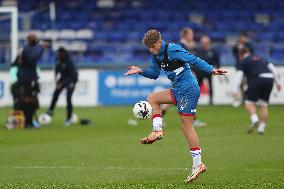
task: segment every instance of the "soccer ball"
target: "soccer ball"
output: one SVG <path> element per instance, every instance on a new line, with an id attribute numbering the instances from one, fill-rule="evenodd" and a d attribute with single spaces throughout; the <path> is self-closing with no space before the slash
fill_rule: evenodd
<path id="1" fill-rule="evenodd" d="M 78 116 L 74 113 L 72 113 L 71 120 L 72 123 L 77 123 L 79 120 Z"/>
<path id="2" fill-rule="evenodd" d="M 150 104 L 146 101 L 141 101 L 137 103 L 136 103 L 133 108 L 133 113 L 136 118 L 141 119 L 146 119 L 151 117 L 152 115 L 152 108 Z"/>
<path id="3" fill-rule="evenodd" d="M 8 129 L 12 129 L 16 128 L 17 122 L 17 120 L 15 116 L 9 116 L 6 124 L 6 128 Z"/>
<path id="4" fill-rule="evenodd" d="M 42 113 L 44 114 L 41 114 L 38 118 L 39 123 L 43 125 L 48 125 L 51 121 L 51 116 L 46 113 Z"/>

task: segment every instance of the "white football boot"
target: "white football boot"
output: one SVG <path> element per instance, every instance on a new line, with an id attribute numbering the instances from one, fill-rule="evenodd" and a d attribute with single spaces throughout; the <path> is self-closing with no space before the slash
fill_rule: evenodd
<path id="1" fill-rule="evenodd" d="M 141 140 L 141 144 L 151 144 L 158 140 L 161 140 L 164 136 L 164 135 L 163 131 L 152 131 L 149 136 L 142 139 Z"/>
<path id="2" fill-rule="evenodd" d="M 200 174 L 205 172 L 206 171 L 206 167 L 205 164 L 201 163 L 198 167 L 194 168 L 192 168 L 192 171 L 190 175 L 186 178 L 184 182 L 187 183 L 189 183 L 197 179 Z"/>

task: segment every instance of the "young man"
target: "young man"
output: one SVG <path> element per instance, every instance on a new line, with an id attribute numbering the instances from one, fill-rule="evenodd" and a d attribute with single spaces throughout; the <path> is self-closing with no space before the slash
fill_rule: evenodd
<path id="1" fill-rule="evenodd" d="M 268 105 L 270 94 L 272 90 L 273 86 L 273 82 L 275 82 L 278 91 L 282 90 L 281 89 L 280 81 L 276 70 L 272 63 L 268 62 L 264 59 L 252 54 L 248 48 L 240 49 L 239 54 L 240 63 L 237 69 L 238 69 L 235 80 L 234 93 L 236 96 L 244 74 L 247 78 L 248 88 L 246 92 L 245 103 L 246 109 L 251 119 L 251 125 L 249 126 L 248 133 L 251 133 L 256 127 L 259 134 L 263 134 L 265 129 L 268 116 Z M 259 116 L 257 115 L 256 108 L 256 104 L 258 104 L 260 108 L 259 109 Z"/>
<path id="2" fill-rule="evenodd" d="M 78 72 L 76 67 L 69 54 L 65 49 L 61 47 L 57 51 L 57 55 L 56 57 L 57 61 L 55 70 L 56 84 L 56 88 L 54 92 L 50 107 L 49 108 L 47 112 L 51 117 L 53 115 L 53 111 L 54 109 L 59 96 L 63 89 L 66 88 L 67 90 L 67 94 L 66 98 L 67 104 L 67 118 L 65 121 L 65 126 L 69 126 L 73 123 L 71 119 L 72 114 L 73 110 L 72 99 L 72 95 L 74 91 L 76 83 L 78 79 Z"/>
<path id="3" fill-rule="evenodd" d="M 36 116 L 36 112 L 34 112 L 30 109 L 36 110 L 38 107 L 38 99 L 37 95 L 36 95 L 38 91 L 37 88 L 38 84 L 34 85 L 33 90 L 32 90 L 34 95 L 32 97 L 30 96 L 26 96 L 31 89 L 27 89 L 25 85 L 20 81 L 18 79 L 18 73 L 19 65 L 23 63 L 22 60 L 22 54 L 19 54 L 16 58 L 16 60 L 12 63 L 10 68 L 11 84 L 11 92 L 13 99 L 13 111 L 16 111 L 21 110 L 24 112 L 26 120 L 29 121 L 25 125 L 26 128 L 32 128 L 30 127 L 40 128 L 41 126 L 37 121 Z M 37 74 L 39 73 L 39 69 L 37 66 L 36 72 L 37 70 Z M 30 103 L 27 103 L 27 100 L 30 100 Z M 32 125 L 30 121 L 30 120 L 32 119 Z"/>
<path id="4" fill-rule="evenodd" d="M 37 125 L 33 123 L 33 119 L 39 106 L 38 101 L 38 96 L 39 88 L 38 79 L 39 77 L 37 69 L 38 69 L 37 65 L 44 51 L 49 45 L 46 41 L 40 44 L 38 39 L 35 34 L 32 33 L 27 36 L 27 43 L 24 47 L 18 59 L 17 66 L 17 85 L 16 89 L 18 92 L 17 103 L 18 109 L 23 111 L 25 115 L 25 128 L 30 128 L 37 127 Z"/>
<path id="5" fill-rule="evenodd" d="M 240 61 L 242 61 L 239 59 L 239 55 L 238 55 L 241 49 L 246 48 L 248 48 L 251 53 L 254 53 L 254 48 L 250 41 L 250 39 L 247 33 L 245 32 L 241 32 L 239 35 L 236 43 L 233 47 L 232 51 L 234 58 L 235 56 L 235 62 L 236 60 L 235 65 L 236 69 L 238 69 Z"/>
<path id="6" fill-rule="evenodd" d="M 219 55 L 217 51 L 211 46 L 211 40 L 209 36 L 205 35 L 203 35 L 200 39 L 200 43 L 201 47 L 197 50 L 197 54 L 196 55 L 207 62 L 211 65 L 215 67 L 215 68 L 219 68 L 220 66 Z M 198 82 L 201 83 L 203 82 L 204 78 L 206 78 L 208 79 L 209 87 L 210 98 L 209 99 L 209 104 L 212 105 L 213 103 L 213 87 L 212 78 L 211 74 L 198 73 L 200 79 L 198 79 Z"/>
<path id="7" fill-rule="evenodd" d="M 250 41 L 248 34 L 245 32 L 241 32 L 238 37 L 236 44 L 233 47 L 232 52 L 235 59 L 235 66 L 236 70 L 238 69 L 240 62 L 239 55 L 238 55 L 240 50 L 244 48 L 248 48 L 252 54 L 254 52 L 254 48 Z M 244 79 L 241 84 L 240 87 L 240 95 L 234 99 L 233 105 L 234 107 L 238 107 L 243 103 L 244 103 L 245 98 L 244 89 L 247 83 L 245 79 Z"/>
<path id="8" fill-rule="evenodd" d="M 195 55 L 196 53 L 196 43 L 194 39 L 194 32 L 191 28 L 188 27 L 182 28 L 180 32 L 180 44 L 184 45 L 182 47 L 191 52 L 191 54 Z"/>
<path id="9" fill-rule="evenodd" d="M 196 79 L 192 73 L 189 64 L 208 73 L 219 75 L 225 74 L 226 71 L 219 69 L 215 69 L 204 61 L 190 54 L 180 46 L 172 43 L 168 44 L 163 41 L 162 40 L 160 32 L 156 30 L 149 30 L 144 36 L 143 41 L 144 45 L 148 48 L 152 55 L 151 67 L 148 69 L 142 69 L 135 66 L 131 66 L 129 71 L 124 74 L 126 75 L 135 74 L 139 74 L 147 78 L 156 79 L 159 77 L 161 68 L 166 72 L 167 76 L 173 83 L 172 89 L 169 89 L 153 93 L 148 96 L 148 101 L 151 105 L 153 109 L 153 129 L 149 136 L 142 139 L 141 144 L 151 144 L 156 141 L 161 139 L 164 137 L 162 119 L 161 115 L 162 111 L 160 107 L 161 104 L 173 104 L 177 105 L 181 121 L 181 128 L 187 140 L 193 160 L 192 173 L 186 178 L 185 182 L 190 182 L 194 180 L 207 169 L 201 161 L 201 151 L 198 137 L 192 125 L 193 123 L 196 111 L 196 107 L 200 94 L 199 87 Z"/>

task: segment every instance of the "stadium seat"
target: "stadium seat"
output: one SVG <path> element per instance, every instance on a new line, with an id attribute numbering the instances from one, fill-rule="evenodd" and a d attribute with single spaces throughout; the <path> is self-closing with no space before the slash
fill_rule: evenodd
<path id="1" fill-rule="evenodd" d="M 241 0 L 233 4 L 226 0 L 220 0 L 212 3 L 212 0 L 196 1 L 169 0 L 165 4 L 163 0 L 154 1 L 150 0 L 127 2 L 115 0 L 113 5 L 105 7 L 98 6 L 98 1 L 70 1 L 66 0 L 56 1 L 56 23 L 51 23 L 49 16 L 49 11 L 45 11 L 38 12 L 35 10 L 44 5 L 36 0 L 25 1 L 18 1 L 18 4 L 20 13 L 34 11 L 31 17 L 31 30 L 37 30 L 40 38 L 59 38 L 62 43 L 62 39 L 74 49 L 85 49 L 87 58 L 81 57 L 84 61 L 88 60 L 88 62 L 95 57 L 96 63 L 98 60 L 111 61 L 116 61 L 116 59 L 108 55 L 109 51 L 119 52 L 123 49 L 125 55 L 119 55 L 119 62 L 133 60 L 146 61 L 145 51 L 141 49 L 141 40 L 146 30 L 155 28 L 160 30 L 165 40 L 171 42 L 175 42 L 179 41 L 179 30 L 184 27 L 190 27 L 195 30 L 196 40 L 203 34 L 207 34 L 211 37 L 213 42 L 229 49 L 232 47 L 226 41 L 227 36 L 237 36 L 240 32 L 249 31 L 258 53 L 265 53 L 269 52 L 273 58 L 284 58 L 279 51 L 271 48 L 267 43 L 274 43 L 278 45 L 284 42 L 284 25 L 283 21 L 284 17 L 284 13 L 281 8 L 284 8 L 284 2 L 275 0 L 267 1 L 257 0 L 253 1 Z M 222 54 L 222 62 L 226 64 L 233 64 L 229 50 L 220 50 Z M 269 22 L 265 23 L 255 19 L 255 15 L 269 15 Z M 193 19 L 190 23 L 190 16 L 199 14 L 202 19 L 197 22 Z M 1 28 L 9 28 L 9 23 L 2 23 Z M 19 36 L 22 41 L 25 35 L 22 31 Z M 129 46 L 128 51 L 121 47 L 121 45 Z M 94 45 L 101 49 L 97 54 Z M 90 52 L 98 55 L 91 57 Z M 99 54 L 103 57 L 98 58 Z M 46 4 L 52 0 L 48 0 Z M 81 14 L 77 14 L 79 10 Z"/>

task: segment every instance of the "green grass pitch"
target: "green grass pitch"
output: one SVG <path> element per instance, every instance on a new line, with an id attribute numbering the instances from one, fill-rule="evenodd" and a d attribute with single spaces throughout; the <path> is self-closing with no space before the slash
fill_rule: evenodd
<path id="1" fill-rule="evenodd" d="M 284 106 L 270 106 L 270 117 L 265 135 L 260 136 L 255 133 L 248 135 L 246 131 L 249 121 L 244 108 L 233 108 L 229 106 L 200 106 L 198 110 L 200 119 L 208 123 L 208 127 L 196 129 L 201 141 L 203 153 L 203 161 L 207 167 L 207 172 L 201 175 L 197 181 L 191 184 L 184 184 L 183 181 L 187 175 L 186 167 L 190 167 L 191 159 L 185 140 L 179 127 L 179 121 L 175 106 L 171 108 L 165 118 L 166 124 L 166 135 L 163 140 L 151 145 L 140 145 L 139 140 L 150 133 L 151 120 L 139 121 L 139 126 L 128 126 L 127 119 L 132 118 L 131 107 L 75 108 L 77 115 L 82 118 L 89 118 L 94 122 L 89 126 L 81 126 L 77 124 L 65 128 L 63 122 L 65 118 L 65 109 L 61 108 L 56 109 L 55 116 L 51 125 L 39 129 L 11 130 L 0 129 L 0 188 L 17 188 L 21 189 L 42 188 L 131 188 L 139 189 L 144 188 L 269 188 L 284 188 Z M 0 122 L 3 126 L 8 112 L 9 108 L 0 108 Z"/>

